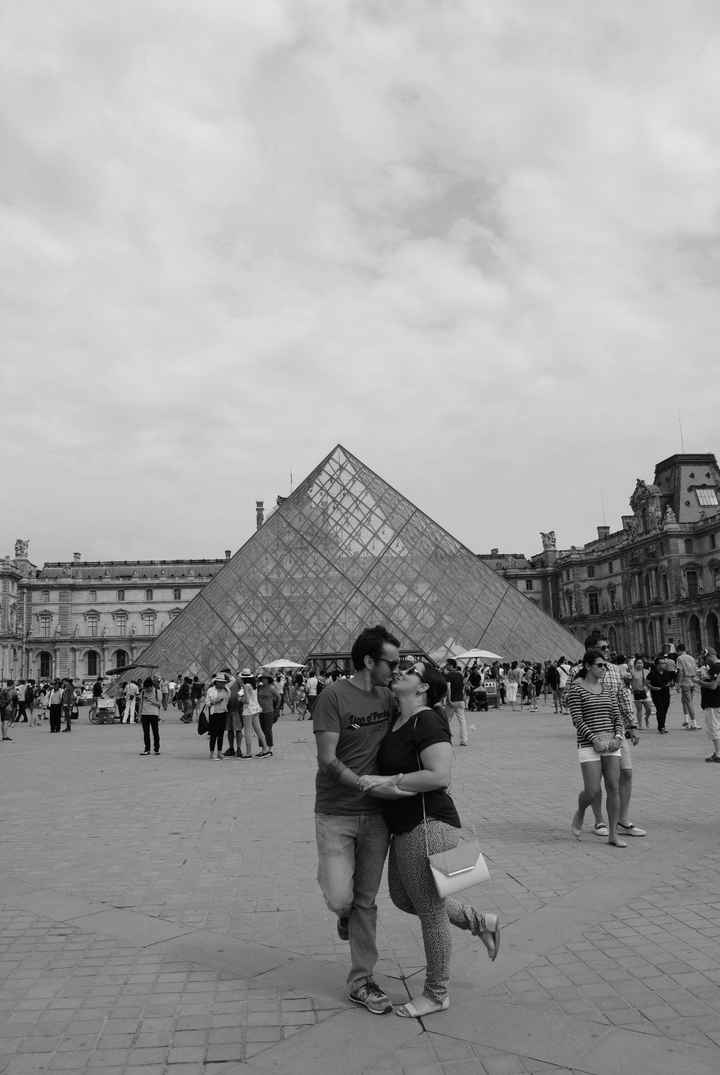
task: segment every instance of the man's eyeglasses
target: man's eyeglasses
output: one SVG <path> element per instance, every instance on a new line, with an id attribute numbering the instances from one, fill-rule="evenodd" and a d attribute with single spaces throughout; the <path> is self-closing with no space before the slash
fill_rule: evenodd
<path id="1" fill-rule="evenodd" d="M 594 667 L 598 668 L 607 669 L 608 666 L 607 662 L 602 661 L 596 661 L 594 665 Z"/>
<path id="2" fill-rule="evenodd" d="M 399 664 L 399 660 L 395 660 L 391 661 L 383 657 L 381 657 L 377 660 L 386 663 L 391 672 L 393 672 L 397 669 Z"/>

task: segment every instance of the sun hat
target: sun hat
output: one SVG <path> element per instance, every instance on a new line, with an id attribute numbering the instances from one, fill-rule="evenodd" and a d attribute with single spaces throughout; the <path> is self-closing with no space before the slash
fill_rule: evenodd
<path id="1" fill-rule="evenodd" d="M 252 678 L 252 673 L 250 669 L 250 668 L 245 667 L 241 672 L 241 677 L 246 678 Z"/>

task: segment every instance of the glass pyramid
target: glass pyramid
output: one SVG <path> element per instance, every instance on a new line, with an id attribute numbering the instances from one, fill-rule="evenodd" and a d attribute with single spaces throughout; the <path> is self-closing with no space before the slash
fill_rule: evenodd
<path id="1" fill-rule="evenodd" d="M 578 641 L 481 561 L 475 555 L 339 444 L 308 476 L 139 657 L 140 664 L 157 666 L 161 675 L 196 674 L 205 679 L 220 667 L 257 669 L 264 663 L 280 658 L 303 662 L 312 655 L 347 654 L 362 628 L 381 622 L 400 640 L 403 651 L 429 655 L 450 638 L 456 649 L 482 647 L 507 658 L 543 659 L 579 653 Z"/>

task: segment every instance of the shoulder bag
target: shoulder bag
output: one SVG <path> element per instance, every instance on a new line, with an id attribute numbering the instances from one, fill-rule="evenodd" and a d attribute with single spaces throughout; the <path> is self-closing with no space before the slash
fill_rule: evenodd
<path id="1" fill-rule="evenodd" d="M 455 848 L 435 853 L 431 855 L 429 851 L 424 795 L 422 795 L 423 817 L 426 851 L 428 861 L 438 895 L 444 898 L 489 879 L 489 871 L 477 838 L 461 840 Z"/>
<path id="2" fill-rule="evenodd" d="M 490 879 L 489 871 L 477 838 L 461 840 L 456 847 L 430 855 L 429 850 L 425 801 L 425 794 L 421 795 L 426 854 L 437 892 L 440 898 L 445 898 L 455 893 Z M 418 772 L 423 768 L 417 750 Z M 414 727 L 418 724 L 416 719 Z"/>

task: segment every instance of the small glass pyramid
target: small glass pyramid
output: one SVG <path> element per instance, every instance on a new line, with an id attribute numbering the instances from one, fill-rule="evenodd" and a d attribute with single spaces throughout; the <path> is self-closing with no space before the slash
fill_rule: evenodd
<path id="1" fill-rule="evenodd" d="M 482 562 L 474 554 L 339 444 L 307 477 L 139 657 L 138 664 L 156 666 L 160 675 L 196 674 L 205 679 L 221 667 L 257 669 L 278 657 L 303 662 L 312 655 L 347 654 L 362 628 L 381 622 L 400 640 L 403 650 L 428 655 L 450 638 L 457 649 L 482 647 L 510 659 L 523 658 L 538 660 L 575 655 L 582 649 L 576 639 Z"/>

